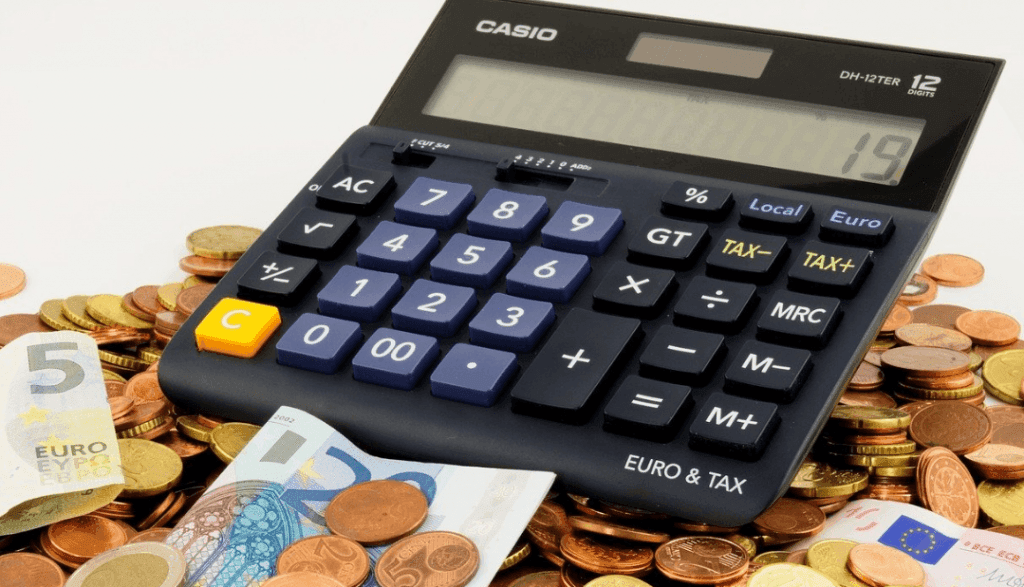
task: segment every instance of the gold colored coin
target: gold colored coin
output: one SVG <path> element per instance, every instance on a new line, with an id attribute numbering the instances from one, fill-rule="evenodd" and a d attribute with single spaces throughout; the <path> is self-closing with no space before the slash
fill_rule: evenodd
<path id="1" fill-rule="evenodd" d="M 141 371 L 147 368 L 150 363 L 131 356 L 116 353 L 102 349 L 98 349 L 98 355 L 100 360 L 106 363 L 132 371 Z"/>
<path id="2" fill-rule="evenodd" d="M 746 587 L 836 587 L 835 583 L 825 575 L 809 567 L 792 563 L 778 563 L 762 567 L 749 576 Z"/>
<path id="3" fill-rule="evenodd" d="M 170 283 L 162 286 L 157 289 L 157 300 L 163 307 L 170 311 L 174 311 L 176 308 L 176 301 L 177 295 L 181 292 L 184 287 L 182 283 Z"/>
<path id="4" fill-rule="evenodd" d="M 851 495 L 867 487 L 869 481 L 867 472 L 851 470 L 838 470 L 827 464 L 810 461 L 805 461 L 790 485 L 789 492 L 800 497 L 819 498 L 843 496 Z"/>
<path id="5" fill-rule="evenodd" d="M 144 542 L 133 544 L 129 544 L 104 552 L 82 565 L 68 580 L 65 587 L 182 587 L 185 583 L 186 567 L 184 557 L 177 549 L 159 542 Z"/>
<path id="6" fill-rule="evenodd" d="M 524 539 L 521 539 L 521 541 L 514 545 L 513 549 L 503 561 L 498 571 L 501 571 L 510 568 L 523 561 L 532 551 L 530 543 Z"/>
<path id="7" fill-rule="evenodd" d="M 762 553 L 752 558 L 751 563 L 763 565 L 778 563 L 787 562 L 790 553 L 783 551 L 767 551 L 769 552 Z"/>
<path id="8" fill-rule="evenodd" d="M 603 575 L 586 583 L 584 587 L 651 587 L 651 585 L 639 578 L 623 575 Z"/>
<path id="9" fill-rule="evenodd" d="M 73 323 L 64 316 L 61 306 L 62 304 L 62 299 L 53 299 L 45 302 L 41 305 L 39 313 L 39 318 L 47 325 L 57 330 L 65 330 L 81 332 L 86 332 L 86 330 Z"/>
<path id="10" fill-rule="evenodd" d="M 127 383 L 127 379 L 119 374 L 109 370 L 110 369 L 103 368 L 102 371 L 104 381 L 114 381 L 123 383 Z"/>
<path id="11" fill-rule="evenodd" d="M 841 587 L 869 587 L 850 572 L 847 567 L 847 560 L 850 552 L 858 543 L 854 541 L 841 539 L 823 540 L 812 544 L 807 552 L 806 565 L 828 577 Z"/>
<path id="12" fill-rule="evenodd" d="M 909 414 L 899 409 L 870 406 L 847 406 L 841 405 L 834 409 L 829 420 L 829 424 L 846 429 L 865 430 L 901 429 L 909 426 L 911 418 Z"/>
<path id="13" fill-rule="evenodd" d="M 189 234 L 186 239 L 186 245 L 189 251 L 195 255 L 216 259 L 238 259 L 263 232 L 259 229 L 241 226 L 231 226 L 225 225 L 199 229 Z"/>
<path id="14" fill-rule="evenodd" d="M 122 304 L 122 297 L 111 294 L 98 294 L 87 299 L 86 308 L 89 315 L 99 322 L 108 326 L 121 326 L 143 330 L 153 328 L 153 323 L 140 319 L 126 311 Z"/>
<path id="15" fill-rule="evenodd" d="M 992 355 L 985 361 L 982 367 L 982 375 L 984 379 L 986 389 L 1000 397 L 1006 396 L 1020 400 L 1021 386 L 1024 379 L 1024 350 L 1007 350 Z"/>
<path id="16" fill-rule="evenodd" d="M 96 330 L 102 328 L 103 324 L 99 323 L 89 316 L 87 309 L 88 296 L 80 295 L 68 297 L 61 301 L 61 306 L 62 312 L 65 318 L 79 327 L 85 330 Z"/>
<path id="17" fill-rule="evenodd" d="M 249 441 L 253 437 L 259 432 L 261 427 L 251 424 L 236 422 L 228 422 L 219 425 L 210 432 L 210 441 L 213 452 L 224 463 L 229 464 L 233 461 Z"/>
<path id="18" fill-rule="evenodd" d="M 122 468 L 126 485 L 120 496 L 128 499 L 155 496 L 169 490 L 180 481 L 183 470 L 182 459 L 171 449 L 153 441 L 134 438 L 122 438 L 117 441 L 121 454 Z"/>
<path id="19" fill-rule="evenodd" d="M 197 416 L 191 415 L 184 415 L 177 418 L 176 424 L 179 431 L 187 437 L 200 442 L 206 443 L 210 443 L 210 434 L 213 429 L 205 426 L 198 422 Z"/>
<path id="20" fill-rule="evenodd" d="M 823 445 L 830 451 L 838 454 L 857 455 L 903 455 L 912 453 L 916 450 L 917 444 L 913 440 L 894 444 L 876 445 L 857 445 L 836 443 L 826 441 Z"/>
<path id="21" fill-rule="evenodd" d="M 1019 525 L 1024 524 L 1024 481 L 1006 482 L 987 480 L 977 486 L 979 506 L 989 519 L 999 525 Z"/>

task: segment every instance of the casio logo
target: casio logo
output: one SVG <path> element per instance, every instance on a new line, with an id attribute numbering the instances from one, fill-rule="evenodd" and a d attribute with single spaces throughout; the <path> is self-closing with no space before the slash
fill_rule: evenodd
<path id="1" fill-rule="evenodd" d="M 553 41 L 559 32 L 555 29 L 534 27 L 521 24 L 517 25 L 513 25 L 509 23 L 500 23 L 490 20 L 481 20 L 476 27 L 476 31 L 483 33 L 496 34 L 500 34 L 511 37 L 535 39 L 543 41 Z"/>

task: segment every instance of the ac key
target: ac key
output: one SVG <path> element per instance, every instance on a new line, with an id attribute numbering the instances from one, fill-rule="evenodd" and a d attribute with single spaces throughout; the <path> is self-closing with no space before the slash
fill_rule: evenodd
<path id="1" fill-rule="evenodd" d="M 650 318 L 657 314 L 676 288 L 675 272 L 665 269 L 657 269 L 639 266 L 620 261 L 614 264 L 594 292 L 594 309 L 601 311 L 629 315 L 644 318 Z"/>

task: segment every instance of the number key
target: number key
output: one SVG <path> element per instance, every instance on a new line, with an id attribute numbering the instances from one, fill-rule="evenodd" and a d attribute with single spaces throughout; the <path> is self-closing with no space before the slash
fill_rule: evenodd
<path id="1" fill-rule="evenodd" d="M 437 340 L 431 337 L 408 333 L 388 328 L 380 328 L 371 336 L 352 359 L 354 380 L 410 391 L 415 386 L 439 355 L 439 346 Z"/>
<path id="2" fill-rule="evenodd" d="M 395 203 L 395 221 L 444 230 L 453 228 L 472 204 L 475 196 L 470 185 L 421 177 L 416 179 L 408 189 Z"/>
<path id="3" fill-rule="evenodd" d="M 469 236 L 461 233 L 456 233 L 435 257 L 430 262 L 431 277 L 438 281 L 478 288 L 489 288 L 513 259 L 512 246 L 507 242 Z"/>
<path id="4" fill-rule="evenodd" d="M 470 340 L 475 344 L 516 352 L 531 352 L 556 318 L 552 303 L 514 297 L 505 294 L 497 293 L 492 296 L 477 315 L 469 323 Z"/>
<path id="5" fill-rule="evenodd" d="M 318 294 L 318 309 L 323 314 L 335 317 L 363 322 L 372 322 L 378 320 L 388 305 L 396 298 L 402 288 L 398 275 L 344 265 Z"/>
<path id="6" fill-rule="evenodd" d="M 519 242 L 526 241 L 546 216 L 548 211 L 546 199 L 542 197 L 497 189 L 491 189 L 485 195 L 478 206 L 467 216 L 468 233 L 477 236 Z"/>
<path id="7" fill-rule="evenodd" d="M 407 292 L 392 309 L 393 326 L 401 329 L 439 337 L 449 337 L 454 335 L 477 304 L 474 290 L 470 288 L 432 282 L 424 279 L 419 279 L 413 283 Z"/>
<path id="8" fill-rule="evenodd" d="M 566 201 L 558 209 L 547 224 L 541 229 L 542 243 L 545 247 L 577 253 L 592 255 L 600 255 L 605 252 L 619 232 L 624 224 L 621 211 L 615 208 L 601 207 Z"/>
<path id="9" fill-rule="evenodd" d="M 367 268 L 393 272 L 405 275 L 410 275 L 418 271 L 427 258 L 439 246 L 436 230 L 403 225 L 383 220 L 357 249 L 358 266 Z"/>
<path id="10" fill-rule="evenodd" d="M 278 363 L 285 365 L 327 374 L 337 371 L 343 362 L 355 349 L 363 337 L 358 323 L 310 313 L 305 313 L 286 331 L 276 346 Z"/>
<path id="11" fill-rule="evenodd" d="M 555 251 L 536 246 L 529 248 L 520 260 L 509 272 L 506 277 L 508 293 L 554 302 L 565 303 L 571 299 L 591 270 L 589 258 L 584 255 Z"/>

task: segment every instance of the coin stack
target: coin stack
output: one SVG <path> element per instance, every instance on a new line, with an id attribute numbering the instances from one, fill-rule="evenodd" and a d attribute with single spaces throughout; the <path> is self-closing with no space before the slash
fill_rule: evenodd
<path id="1" fill-rule="evenodd" d="M 907 431 L 911 422 L 911 415 L 900 409 L 872 406 L 838 406 L 833 412 L 817 445 L 817 454 L 826 461 L 838 465 L 864 467 L 870 476 L 868 485 L 855 498 L 887 499 L 911 504 L 915 495 L 914 486 L 914 468 L 911 464 L 917 447 L 916 443 L 908 438 Z"/>

